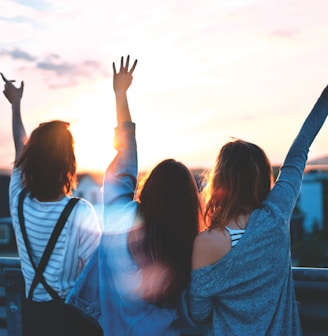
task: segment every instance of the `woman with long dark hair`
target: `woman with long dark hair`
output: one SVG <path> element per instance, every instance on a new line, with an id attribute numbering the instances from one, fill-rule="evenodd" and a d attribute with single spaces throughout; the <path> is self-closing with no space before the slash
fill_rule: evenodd
<path id="1" fill-rule="evenodd" d="M 181 291 L 188 286 L 190 276 L 192 248 L 194 239 L 198 232 L 198 221 L 200 210 L 199 197 L 195 179 L 185 165 L 173 159 L 164 160 L 157 165 L 137 188 L 138 169 L 135 125 L 131 119 L 126 92 L 132 81 L 132 77 L 137 61 L 129 68 L 129 55 L 125 63 L 122 57 L 119 72 L 113 63 L 114 76 L 113 81 L 116 102 L 117 124 L 115 131 L 115 146 L 117 154 L 106 170 L 104 182 L 104 230 L 100 246 L 95 257 L 95 262 L 83 275 L 80 282 L 70 295 L 67 301 L 84 310 L 88 301 L 88 309 L 95 312 L 93 316 L 99 320 L 105 335 L 150 335 L 179 334 L 173 323 L 178 319 L 177 305 Z M 96 303 L 97 307 L 92 307 L 92 303 Z"/>

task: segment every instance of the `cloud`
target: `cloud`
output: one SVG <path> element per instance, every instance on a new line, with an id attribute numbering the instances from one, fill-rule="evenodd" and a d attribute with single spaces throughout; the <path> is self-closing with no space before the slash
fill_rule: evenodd
<path id="1" fill-rule="evenodd" d="M 51 9 L 51 1 L 43 0 L 16 0 L 16 2 L 22 6 L 29 8 L 31 8 L 36 11 L 42 11 Z"/>
<path id="2" fill-rule="evenodd" d="M 36 59 L 37 58 L 33 56 L 27 52 L 24 51 L 19 49 L 12 49 L 12 50 L 5 51 L 7 50 L 1 51 L 0 52 L 0 56 L 8 56 L 14 59 L 19 59 L 24 60 L 28 62 L 34 62 Z"/>
<path id="3" fill-rule="evenodd" d="M 4 50 L 0 51 L 0 57 L 8 57 L 16 61 L 18 60 L 24 63 L 23 68 L 29 67 L 30 68 L 34 68 L 43 74 L 48 87 L 52 89 L 67 87 L 74 87 L 84 80 L 88 80 L 97 76 L 108 77 L 109 73 L 102 63 L 91 59 L 81 60 L 78 62 L 64 60 L 59 54 L 50 54 L 39 58 L 36 56 L 21 49 L 16 48 L 9 50 Z"/>

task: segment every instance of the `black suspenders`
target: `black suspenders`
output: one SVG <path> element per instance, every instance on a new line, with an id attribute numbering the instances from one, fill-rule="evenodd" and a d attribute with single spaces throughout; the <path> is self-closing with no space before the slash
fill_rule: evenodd
<path id="1" fill-rule="evenodd" d="M 79 201 L 79 198 L 71 198 L 65 207 L 60 216 L 48 242 L 41 259 L 39 265 L 36 265 L 33 259 L 30 245 L 27 236 L 24 219 L 23 212 L 23 201 L 26 194 L 26 188 L 21 193 L 19 197 L 18 210 L 19 221 L 23 237 L 31 264 L 35 272 L 35 275 L 30 288 L 28 299 L 31 302 L 33 297 L 33 292 L 36 286 L 39 282 L 43 284 L 44 287 L 54 300 L 59 300 L 61 299 L 57 293 L 46 281 L 44 277 L 43 273 L 46 267 L 51 254 L 54 248 L 58 238 L 67 220 L 67 219 L 76 203 Z"/>

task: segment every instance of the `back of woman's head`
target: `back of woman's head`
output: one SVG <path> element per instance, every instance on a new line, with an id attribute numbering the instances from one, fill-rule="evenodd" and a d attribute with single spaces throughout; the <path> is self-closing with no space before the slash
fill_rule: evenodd
<path id="1" fill-rule="evenodd" d="M 239 214 L 248 214 L 256 208 L 260 207 L 262 202 L 270 190 L 273 181 L 272 168 L 267 156 L 261 148 L 254 144 L 244 141 L 238 139 L 227 143 L 222 147 L 210 175 L 208 184 L 204 190 L 203 194 L 205 198 L 205 214 L 208 218 L 206 223 L 211 227 L 222 227 L 227 224 L 228 220 L 236 218 Z"/>
<path id="2" fill-rule="evenodd" d="M 144 253 L 148 263 L 155 263 L 163 265 L 169 270 L 170 275 L 169 280 L 166 284 L 166 291 L 154 298 L 155 303 L 173 303 L 182 289 L 188 284 L 191 267 L 191 258 L 193 242 L 198 232 L 198 217 L 200 209 L 198 191 L 196 183 L 194 178 L 187 167 L 181 163 L 171 159 L 163 161 L 156 166 L 148 177 L 140 193 L 140 212 L 144 228 L 143 253 Z"/>
<path id="3" fill-rule="evenodd" d="M 76 187 L 76 163 L 74 151 L 74 143 L 72 135 L 68 128 L 69 124 L 61 121 L 52 121 L 43 123 L 32 132 L 30 137 L 23 150 L 22 154 L 16 162 L 16 166 L 21 168 L 25 184 L 32 196 L 44 201 L 55 199 L 63 193 L 67 194 L 71 193 L 72 189 Z"/>

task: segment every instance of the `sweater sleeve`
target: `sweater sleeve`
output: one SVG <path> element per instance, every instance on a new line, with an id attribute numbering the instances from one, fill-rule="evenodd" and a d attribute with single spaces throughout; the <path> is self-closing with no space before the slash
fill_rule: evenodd
<path id="1" fill-rule="evenodd" d="M 214 305 L 211 297 L 204 297 L 196 295 L 195 294 L 194 296 L 192 291 L 190 291 L 188 300 L 189 302 L 189 312 L 191 320 L 195 323 L 199 325 L 202 325 L 210 322 L 212 316 L 213 310 Z M 193 283 L 193 286 L 197 286 L 197 283 Z"/>
<path id="2" fill-rule="evenodd" d="M 321 128 L 326 118 L 328 110 L 328 100 L 324 98 L 320 97 L 303 124 L 298 134 L 290 148 L 283 164 L 281 168 L 276 182 L 274 187 L 266 199 L 265 203 L 275 204 L 281 212 L 284 217 L 289 220 L 291 214 L 296 203 L 302 184 L 304 170 L 310 146 Z"/>
<path id="3" fill-rule="evenodd" d="M 215 305 L 214 303 L 216 292 L 217 280 L 221 273 L 222 266 L 221 266 L 216 263 L 205 267 L 198 269 L 192 271 L 190 284 L 186 295 L 186 299 L 188 303 L 188 309 L 190 316 L 191 320 L 195 323 L 199 325 L 203 325 L 210 322 L 212 318 L 213 310 Z"/>

